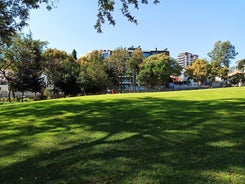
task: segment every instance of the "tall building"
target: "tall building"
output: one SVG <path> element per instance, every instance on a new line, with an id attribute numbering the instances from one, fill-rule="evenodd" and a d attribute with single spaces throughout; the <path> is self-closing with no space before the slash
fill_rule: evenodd
<path id="1" fill-rule="evenodd" d="M 181 78 L 182 76 L 184 80 L 184 76 L 185 68 L 189 65 L 195 60 L 198 59 L 198 55 L 187 52 L 183 52 L 185 53 L 180 53 L 178 56 L 177 60 L 179 64 L 183 69 L 181 73 Z"/>
<path id="2" fill-rule="evenodd" d="M 182 66 L 184 68 L 188 66 L 190 64 L 196 59 L 198 59 L 198 55 L 187 52 L 183 52 L 185 53 L 181 53 L 178 55 L 178 59 L 177 59 L 180 66 Z"/>

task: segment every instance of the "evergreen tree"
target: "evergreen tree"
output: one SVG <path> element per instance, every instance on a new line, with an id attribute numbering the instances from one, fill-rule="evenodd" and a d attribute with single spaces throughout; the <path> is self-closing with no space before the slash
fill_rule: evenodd
<path id="1" fill-rule="evenodd" d="M 221 42 L 222 41 L 217 41 L 214 46 L 213 50 L 207 54 L 213 60 L 217 62 L 218 64 L 226 67 L 229 68 L 230 61 L 231 59 L 235 59 L 236 55 L 238 54 L 235 49 L 235 45 L 234 47 L 230 42 L 231 41 L 227 41 Z"/>

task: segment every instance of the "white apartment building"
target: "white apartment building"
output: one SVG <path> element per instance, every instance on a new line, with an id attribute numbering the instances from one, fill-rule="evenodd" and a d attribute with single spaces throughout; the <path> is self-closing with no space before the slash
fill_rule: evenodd
<path id="1" fill-rule="evenodd" d="M 183 69 L 181 73 L 181 77 L 185 80 L 184 71 L 185 73 L 185 67 L 186 67 L 192 63 L 195 59 L 198 59 L 198 55 L 187 52 L 182 52 L 184 53 L 180 53 L 178 56 L 177 60 L 179 64 Z"/>

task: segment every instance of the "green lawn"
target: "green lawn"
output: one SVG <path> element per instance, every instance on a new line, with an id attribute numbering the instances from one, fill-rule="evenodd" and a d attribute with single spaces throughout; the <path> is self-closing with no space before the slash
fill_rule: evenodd
<path id="1" fill-rule="evenodd" d="M 245 87 L 241 88 L 233 88 L 151 93 L 125 94 L 90 96 L 14 104 L 0 105 L 0 184 L 41 183 L 74 184 L 89 183 L 136 183 L 140 184 L 157 183 L 202 184 L 225 183 L 229 184 L 234 183 L 245 184 Z"/>

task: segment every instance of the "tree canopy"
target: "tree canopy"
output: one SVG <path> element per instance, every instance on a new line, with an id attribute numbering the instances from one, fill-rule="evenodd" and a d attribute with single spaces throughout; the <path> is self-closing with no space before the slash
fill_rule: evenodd
<path id="1" fill-rule="evenodd" d="M 23 96 L 24 91 L 40 92 L 44 86 L 43 78 L 41 77 L 42 71 L 42 65 L 41 63 L 42 57 L 41 57 L 43 50 L 47 43 L 39 40 L 32 39 L 32 34 L 27 35 L 16 35 L 13 40 L 10 46 L 6 50 L 4 55 L 6 61 L 10 61 L 11 65 L 7 68 L 12 70 L 6 77 L 9 83 L 11 90 L 21 91 Z"/>
<path id="2" fill-rule="evenodd" d="M 47 76 L 48 82 L 49 85 L 53 85 L 54 91 L 55 93 L 59 91 L 59 90 L 63 91 L 65 95 L 72 95 L 70 96 L 77 95 L 80 91 L 79 86 L 77 80 L 79 76 L 80 69 L 80 65 L 76 62 L 75 61 L 73 54 L 70 55 L 63 51 L 55 49 L 47 49 L 43 54 L 43 61 L 44 72 Z"/>
<path id="3" fill-rule="evenodd" d="M 87 93 L 101 93 L 107 90 L 106 89 L 106 88 L 109 84 L 109 80 L 108 75 L 106 72 L 107 67 L 103 59 L 103 56 L 101 51 L 92 51 L 91 53 L 78 59 L 78 61 L 80 64 L 80 72 L 78 80 L 81 87 L 82 92 L 86 94 Z"/>
<path id="4" fill-rule="evenodd" d="M 0 43 L 9 43 L 12 37 L 16 32 L 21 30 L 25 25 L 27 25 L 26 21 L 28 20 L 30 11 L 31 9 L 35 9 L 39 8 L 42 3 L 46 4 L 47 9 L 51 9 L 53 5 L 53 1 L 51 0 L 1 0 L 0 3 L 0 18 L 1 16 L 0 23 Z"/>
<path id="5" fill-rule="evenodd" d="M 107 63 L 109 68 L 113 74 L 115 78 L 115 81 L 118 81 L 118 87 L 120 90 L 121 91 L 123 90 L 123 86 L 122 84 L 124 80 L 126 71 L 127 70 L 126 65 L 126 63 L 129 58 L 129 54 L 127 50 L 128 49 L 122 48 L 116 48 L 112 53 L 106 60 Z"/>
<path id="6" fill-rule="evenodd" d="M 239 70 L 243 70 L 244 72 L 245 68 L 245 59 L 242 59 L 237 61 L 238 67 Z"/>
<path id="7" fill-rule="evenodd" d="M 140 85 L 142 84 L 151 89 L 157 85 L 159 89 L 163 83 L 166 87 L 166 83 L 170 82 L 169 81 L 169 77 L 172 75 L 180 75 L 181 68 L 175 60 L 164 54 L 157 54 L 149 57 L 145 59 L 141 65 L 141 69 L 138 76 L 137 75 L 137 79 Z"/>
<path id="8" fill-rule="evenodd" d="M 214 46 L 213 50 L 207 54 L 213 60 L 217 62 L 218 62 L 218 64 L 225 66 L 228 68 L 229 68 L 230 60 L 235 58 L 238 53 L 235 49 L 235 45 L 234 47 L 230 42 L 231 41 L 227 41 L 221 42 L 222 41 L 217 41 Z"/>
<path id="9" fill-rule="evenodd" d="M 191 64 L 186 67 L 186 71 L 185 74 L 190 78 L 188 79 L 193 79 L 197 81 L 199 81 L 200 85 L 205 80 L 208 75 L 208 61 L 201 59 L 196 59 L 196 60 L 191 63 Z"/>

